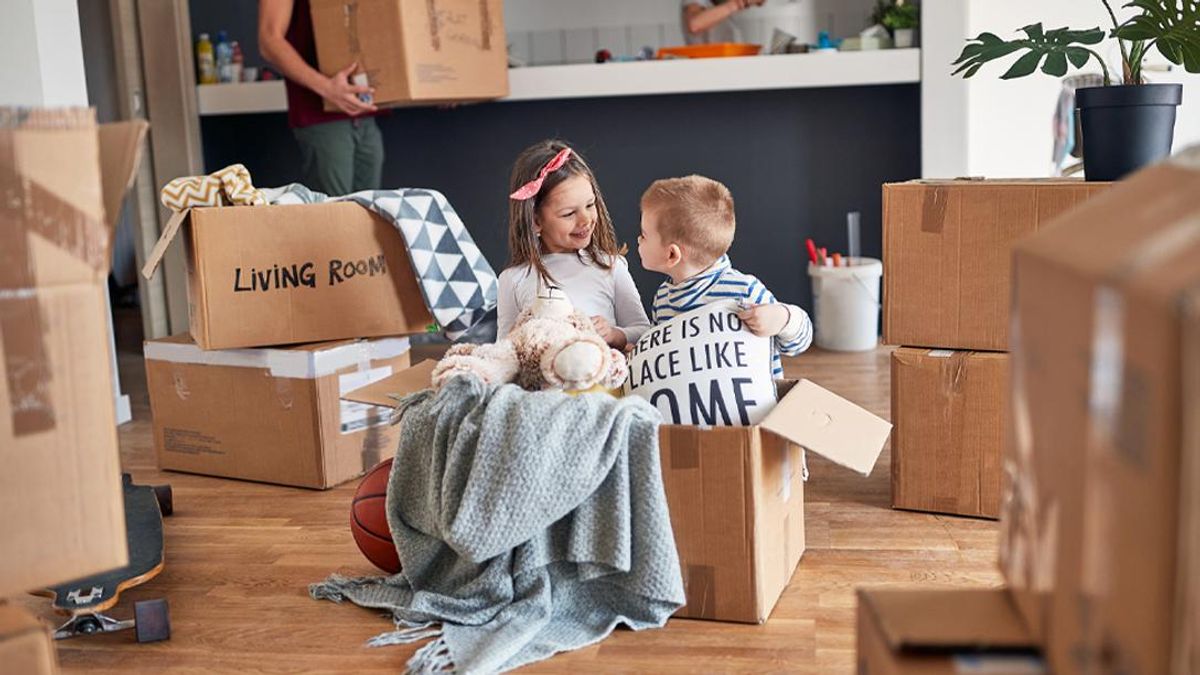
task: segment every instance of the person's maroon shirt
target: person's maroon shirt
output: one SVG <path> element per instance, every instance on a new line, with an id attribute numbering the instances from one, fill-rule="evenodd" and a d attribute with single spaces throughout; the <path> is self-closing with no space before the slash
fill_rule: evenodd
<path id="1" fill-rule="evenodd" d="M 290 127 L 297 128 L 328 122 L 352 119 L 350 115 L 340 112 L 328 112 L 324 110 L 323 100 L 317 93 L 289 79 L 285 79 L 288 107 L 288 119 Z M 285 37 L 306 63 L 318 71 L 314 33 L 311 16 L 309 0 L 295 0 L 289 26 Z"/>

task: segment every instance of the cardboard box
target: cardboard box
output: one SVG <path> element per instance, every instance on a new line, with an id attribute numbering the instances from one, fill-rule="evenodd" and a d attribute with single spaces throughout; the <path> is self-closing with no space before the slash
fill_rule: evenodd
<path id="1" fill-rule="evenodd" d="M 56 652 L 49 628 L 31 615 L 17 607 L 0 602 L 0 663 L 4 664 L 5 672 L 24 675 L 51 675 L 59 672 Z"/>
<path id="2" fill-rule="evenodd" d="M 1007 675 L 1037 675 L 1049 672 L 1005 589 L 909 590 L 859 588 L 857 592 L 857 658 L 859 675 L 957 675 L 963 673 L 991 673 Z"/>
<path id="3" fill-rule="evenodd" d="M 1115 671 L 1137 673 L 1200 672 L 1200 440 L 1200 338 L 1200 147 L 1169 161 L 1137 173 L 1017 247 L 1015 260 L 1012 443 L 1007 459 L 1000 565 L 1055 672 Z"/>
<path id="4" fill-rule="evenodd" d="M 0 596 L 33 590 L 126 564 L 127 556 L 113 391 L 105 282 L 110 265 L 110 244 L 121 198 L 135 172 L 146 127 L 143 121 L 97 127 L 93 112 L 85 109 L 35 110 L 0 109 L 0 265 L 0 464 L 0 573 Z"/>
<path id="5" fill-rule="evenodd" d="M 901 348 L 893 352 L 891 366 L 892 381 L 891 404 L 894 429 L 892 447 L 892 503 L 895 508 L 994 518 L 999 516 L 1002 456 L 1006 437 L 1009 390 L 1009 355 L 1005 353 Z"/>
<path id="6" fill-rule="evenodd" d="M 433 319 L 420 290 L 406 246 L 394 227 L 358 204 L 344 202 L 299 205 L 193 208 L 184 219 L 171 219 L 142 272 L 151 275 L 171 241 L 182 231 L 187 248 L 190 333 L 197 344 L 205 350 L 284 345 L 424 332 Z"/>
<path id="7" fill-rule="evenodd" d="M 331 76 L 355 62 L 374 90 L 374 102 L 380 107 L 492 99 L 508 96 L 508 54 L 502 0 L 427 0 L 423 3 L 403 0 L 311 0 L 311 11 L 320 71 Z M 326 103 L 326 110 L 336 109 Z"/>
<path id="8" fill-rule="evenodd" d="M 660 430 L 660 451 L 664 485 L 684 577 L 687 605 L 676 613 L 677 617 L 752 623 L 764 623 L 787 585 L 804 551 L 804 486 L 800 445 L 865 475 L 869 474 L 890 432 L 891 424 L 806 380 L 779 383 L 780 401 L 758 426 L 703 428 L 681 425 L 663 425 Z M 377 405 L 394 405 L 393 395 L 428 388 L 434 361 L 426 361 L 408 370 L 354 392 L 347 399 Z"/>
<path id="9" fill-rule="evenodd" d="M 355 478 L 394 454 L 399 429 L 387 424 L 391 409 L 341 401 L 338 397 L 409 367 L 409 341 L 405 338 L 325 343 L 287 348 L 203 351 L 183 335 L 145 343 L 146 370 L 159 468 L 311 488 L 327 488 Z"/>
<path id="10" fill-rule="evenodd" d="M 1047 222 L 1104 190 L 1107 184 L 1065 179 L 1013 181 L 983 180 L 919 181 L 883 185 L 884 310 L 883 342 L 896 345 L 969 350 L 1008 350 L 1011 254 L 1013 244 L 1039 230 Z"/>

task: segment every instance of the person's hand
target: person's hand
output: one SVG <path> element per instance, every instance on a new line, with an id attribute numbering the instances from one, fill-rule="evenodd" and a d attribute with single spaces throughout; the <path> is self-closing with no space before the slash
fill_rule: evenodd
<path id="1" fill-rule="evenodd" d="M 754 335 L 761 337 L 773 337 L 779 334 L 785 327 L 789 318 L 789 311 L 782 304 L 764 304 L 747 307 L 739 312 L 738 316 L 746 328 L 750 330 Z"/>
<path id="2" fill-rule="evenodd" d="M 596 315 L 591 317 L 592 322 L 595 329 L 609 346 L 618 350 L 624 349 L 628 342 L 624 332 L 617 328 L 612 326 L 604 317 Z"/>
<path id="3" fill-rule="evenodd" d="M 376 111 L 377 107 L 372 103 L 367 103 L 359 99 L 360 94 L 374 94 L 374 89 L 367 85 L 357 85 L 350 82 L 350 77 L 357 67 L 357 63 L 352 63 L 328 79 L 323 87 L 323 91 L 318 92 L 324 99 L 348 115 L 355 116 Z"/>

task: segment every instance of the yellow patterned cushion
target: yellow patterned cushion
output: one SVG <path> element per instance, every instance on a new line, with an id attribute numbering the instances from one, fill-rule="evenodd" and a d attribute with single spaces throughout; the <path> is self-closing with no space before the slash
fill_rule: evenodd
<path id="1" fill-rule="evenodd" d="M 161 200 L 163 204 L 174 211 L 178 212 L 195 207 L 207 207 L 231 205 L 265 205 L 265 199 L 259 190 L 253 186 L 248 170 L 242 164 L 234 164 L 210 175 L 182 177 L 171 181 L 161 190 Z"/>

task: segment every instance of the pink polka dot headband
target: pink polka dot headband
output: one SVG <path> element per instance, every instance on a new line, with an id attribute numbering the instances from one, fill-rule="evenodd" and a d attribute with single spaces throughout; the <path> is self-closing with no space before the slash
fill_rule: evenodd
<path id="1" fill-rule="evenodd" d="M 540 169 L 537 177 L 523 185 L 510 195 L 511 200 L 524 201 L 534 197 L 539 193 L 547 176 L 562 167 L 567 161 L 572 153 L 571 148 L 564 148 Z"/>

